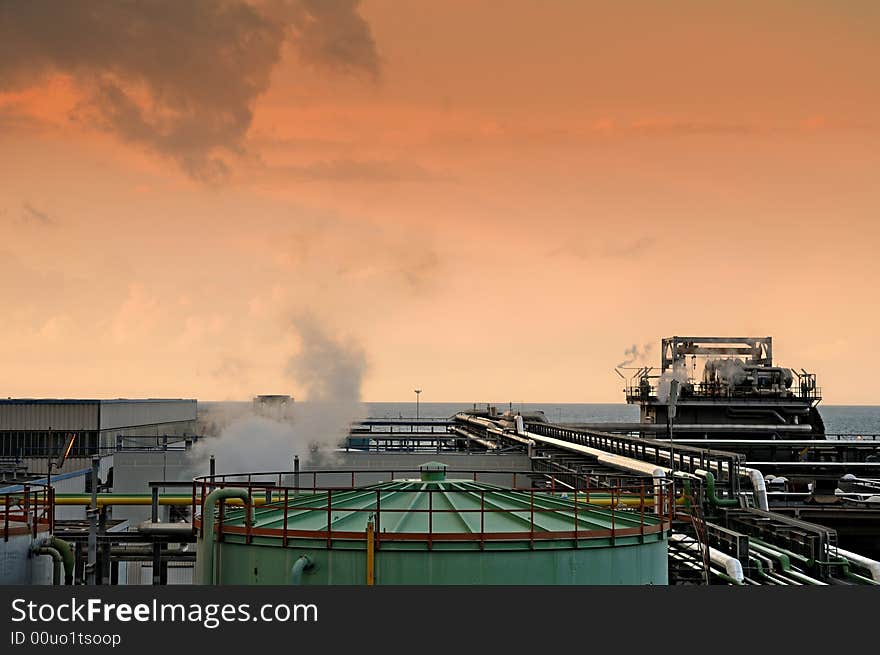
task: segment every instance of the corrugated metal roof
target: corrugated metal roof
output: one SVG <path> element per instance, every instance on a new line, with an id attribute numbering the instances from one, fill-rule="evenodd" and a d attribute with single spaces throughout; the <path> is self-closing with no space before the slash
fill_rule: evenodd
<path id="1" fill-rule="evenodd" d="M 0 398 L 0 431 L 90 431 L 196 420 L 198 402 L 194 399 L 50 399 Z"/>

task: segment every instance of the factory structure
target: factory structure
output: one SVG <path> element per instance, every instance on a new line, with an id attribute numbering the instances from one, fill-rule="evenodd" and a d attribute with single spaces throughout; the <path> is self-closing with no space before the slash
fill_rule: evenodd
<path id="1" fill-rule="evenodd" d="M 663 338 L 660 365 L 623 371 L 625 401 L 639 406 L 639 422 L 554 424 L 542 414 L 473 407 L 449 417 L 369 418 L 356 423 L 331 458 L 295 457 L 273 469 L 217 474 L 212 456 L 209 467 L 192 467 L 194 451 L 209 452 L 214 431 L 198 420 L 194 401 L 8 401 L 0 407 L 4 444 L 4 535 L 0 580 L 51 584 L 122 584 L 297 585 L 382 584 L 880 585 L 880 435 L 827 435 L 818 407 L 822 397 L 814 374 L 774 363 L 771 337 L 675 337 Z M 263 419 L 297 422 L 292 397 L 256 396 L 250 411 Z"/>
<path id="2" fill-rule="evenodd" d="M 4 541 L 0 550 L 0 583 L 50 582 L 58 579 L 58 567 L 63 565 L 67 578 L 72 579 L 74 567 L 80 564 L 80 581 L 89 580 L 85 572 L 90 529 L 96 539 L 98 532 L 125 532 L 149 516 L 149 506 L 124 505 L 89 508 L 86 503 L 68 504 L 71 499 L 84 499 L 94 494 L 134 494 L 149 496 L 148 480 L 188 474 L 187 453 L 197 438 L 196 405 L 195 399 L 0 399 L 0 496 L 4 496 Z M 113 570 L 127 582 L 128 564 L 117 562 Z"/>

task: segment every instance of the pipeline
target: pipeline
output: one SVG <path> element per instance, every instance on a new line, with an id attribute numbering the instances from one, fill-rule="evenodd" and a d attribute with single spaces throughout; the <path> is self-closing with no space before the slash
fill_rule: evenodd
<path id="1" fill-rule="evenodd" d="M 630 458 L 611 454 L 601 450 L 550 437 L 545 437 L 526 432 L 527 436 L 536 441 L 587 454 L 594 456 L 601 463 L 632 472 L 649 474 L 656 478 L 666 478 L 672 473 L 672 469 L 655 465 Z M 752 468 L 740 467 L 739 474 L 749 478 L 755 490 L 755 496 L 758 507 L 763 510 L 769 511 L 769 503 L 765 481 L 761 472 Z M 711 472 L 700 469 L 693 473 L 706 479 L 707 495 L 711 504 L 720 507 L 730 507 L 739 506 L 739 499 L 723 499 L 718 497 L 715 490 L 715 477 Z M 685 475 L 678 471 L 677 476 L 681 477 Z"/>
<path id="2" fill-rule="evenodd" d="M 880 582 L 880 562 L 838 547 L 837 554 L 847 560 L 852 564 L 854 564 L 869 571 L 871 579 L 876 582 Z"/>
<path id="3" fill-rule="evenodd" d="M 313 568 L 315 563 L 307 556 L 303 555 L 296 560 L 291 568 L 290 575 L 290 585 L 302 585 L 302 580 L 304 572 Z"/>
<path id="4" fill-rule="evenodd" d="M 835 562 L 842 568 L 845 577 L 851 579 L 860 583 L 874 586 L 876 585 L 880 585 L 880 582 L 877 582 L 868 577 L 852 572 L 849 562 L 843 558 Z"/>
<path id="5" fill-rule="evenodd" d="M 489 450 L 494 450 L 499 448 L 498 444 L 489 441 L 475 436 L 463 429 L 458 427 L 454 427 L 453 430 L 454 433 L 474 441 L 485 447 Z"/>
<path id="6" fill-rule="evenodd" d="M 728 499 L 720 498 L 716 495 L 715 478 L 711 472 L 705 471 L 700 472 L 706 480 L 706 495 L 711 505 L 718 507 L 738 507 L 740 504 L 738 499 Z"/>
<path id="7" fill-rule="evenodd" d="M 764 511 L 769 511 L 769 504 L 765 480 L 763 474 L 757 469 L 743 467 L 740 469 L 741 473 L 747 475 L 751 481 L 758 506 L 758 508 Z"/>
<path id="8" fill-rule="evenodd" d="M 148 506 L 152 504 L 152 496 L 148 494 L 114 493 L 98 493 L 97 502 L 98 507 L 121 505 L 127 505 Z M 60 506 L 91 506 L 91 494 L 56 494 L 54 505 Z M 159 505 L 192 506 L 192 495 L 165 494 L 167 495 L 160 495 L 158 500 Z M 252 498 L 252 505 L 261 506 L 277 501 L 277 497 L 266 499 L 263 494 L 255 494 Z M 241 506 L 247 502 L 233 497 L 228 504 Z M 0 496 L 0 507 L 5 500 Z"/>
<path id="9" fill-rule="evenodd" d="M 72 585 L 74 576 L 75 558 L 72 548 L 69 543 L 53 535 L 48 540 L 49 545 L 60 553 L 62 559 L 64 571 L 64 585 Z"/>
<path id="10" fill-rule="evenodd" d="M 556 446 L 576 452 L 584 453 L 596 458 L 598 462 L 633 473 L 650 475 L 655 481 L 654 501 L 655 513 L 662 514 L 663 510 L 661 499 L 669 494 L 663 493 L 663 486 L 668 474 L 672 473 L 671 469 L 630 458 L 613 454 L 594 448 L 550 437 L 546 437 L 525 432 L 526 437 L 531 440 Z"/>
<path id="11" fill-rule="evenodd" d="M 719 566 L 723 567 L 727 575 L 739 585 L 743 584 L 744 578 L 742 566 L 741 562 L 737 559 L 712 547 L 708 547 L 709 555 L 711 562 Z M 677 533 L 670 535 L 670 540 L 678 543 L 688 550 L 700 550 L 701 548 L 699 544 L 691 538 L 683 534 Z"/>
<path id="12" fill-rule="evenodd" d="M 39 546 L 34 551 L 37 556 L 51 556 L 53 560 L 53 586 L 59 586 L 61 583 L 62 557 L 58 550 L 49 546 Z"/>
<path id="13" fill-rule="evenodd" d="M 248 490 L 240 488 L 223 488 L 212 491 L 205 499 L 202 511 L 203 544 L 202 555 L 204 555 L 198 563 L 196 571 L 198 583 L 203 584 L 216 584 L 214 577 L 214 549 L 215 545 L 214 536 L 214 509 L 217 503 L 230 499 L 238 499 L 246 503 L 248 499 Z"/>

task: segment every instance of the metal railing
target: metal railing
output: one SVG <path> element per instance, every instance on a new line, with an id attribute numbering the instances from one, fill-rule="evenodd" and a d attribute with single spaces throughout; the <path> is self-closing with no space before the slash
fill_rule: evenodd
<path id="1" fill-rule="evenodd" d="M 325 540 L 328 548 L 337 540 L 364 540 L 365 531 L 333 529 L 334 519 L 341 515 L 364 514 L 364 525 L 370 517 L 375 521 L 375 544 L 378 549 L 381 542 L 425 542 L 430 550 L 435 542 L 476 542 L 482 548 L 485 543 L 499 541 L 540 541 L 569 539 L 577 542 L 583 539 L 608 538 L 613 545 L 615 538 L 665 534 L 676 515 L 672 481 L 637 478 L 611 486 L 591 487 L 587 476 L 572 498 L 563 498 L 561 494 L 571 492 L 569 486 L 554 476 L 541 475 L 550 488 L 517 485 L 535 474 L 522 471 L 447 471 L 455 478 L 445 481 L 462 483 L 461 488 L 439 488 L 419 479 L 419 471 L 367 470 L 348 471 L 277 472 L 228 474 L 195 478 L 192 485 L 193 529 L 203 534 L 202 510 L 207 496 L 215 489 L 238 488 L 246 492 L 247 500 L 222 502 L 217 505 L 216 538 L 222 542 L 225 535 L 240 535 L 249 544 L 254 537 L 279 537 L 285 547 L 290 539 L 303 538 Z M 290 512 L 316 514 L 325 517 L 320 528 L 313 529 L 293 529 L 287 524 Z M 281 528 L 267 528 L 255 524 L 255 509 L 282 512 Z M 363 485 L 363 477 L 375 478 L 378 473 L 384 476 L 384 482 L 410 481 L 424 486 L 416 488 L 372 487 Z M 513 522 L 522 524 L 523 530 L 503 531 L 487 529 L 486 521 L 506 514 Z M 394 518 L 407 514 L 421 516 L 423 529 L 400 531 Z M 506 486 L 486 485 L 480 488 L 467 488 L 467 483 L 509 475 L 511 484 Z M 403 507 L 382 506 L 390 494 L 414 495 L 413 500 Z M 448 525 L 438 527 L 438 521 L 451 513 L 464 520 L 465 529 L 449 530 Z M 468 496 L 475 506 L 450 507 L 447 500 L 450 493 Z M 321 476 L 349 476 L 349 484 L 323 485 Z M 513 507 L 500 507 L 493 503 L 493 494 L 514 494 L 505 498 Z M 306 484 L 283 485 L 284 480 L 298 475 Z M 393 531 L 383 531 L 382 521 L 394 521 Z M 358 491 L 351 503 L 341 493 Z M 604 527 L 583 527 L 588 520 L 601 523 Z M 552 530 L 546 526 L 547 519 L 553 522 Z"/>
<path id="2" fill-rule="evenodd" d="M 35 538 L 40 530 L 47 530 L 51 533 L 54 529 L 54 488 L 41 484 L 30 483 L 22 485 L 22 491 L 7 492 L 3 494 L 3 513 L 2 520 L 4 541 L 8 541 L 11 535 L 20 534 L 30 534 Z"/>
<path id="3" fill-rule="evenodd" d="M 804 386 L 794 386 L 776 391 L 764 388 L 760 388 L 750 385 L 739 385 L 732 387 L 713 384 L 698 383 L 685 386 L 680 390 L 679 401 L 685 401 L 690 398 L 702 400 L 713 400 L 746 399 L 757 402 L 766 401 L 776 401 L 780 399 L 801 399 L 818 400 L 822 399 L 820 387 Z M 627 401 L 657 401 L 658 385 L 631 385 L 624 389 Z"/>
<path id="4" fill-rule="evenodd" d="M 744 455 L 738 453 L 678 444 L 671 445 L 667 442 L 650 439 L 563 427 L 544 423 L 527 423 L 527 430 L 535 434 L 553 438 L 669 468 L 674 461 L 674 468 L 678 471 L 693 473 L 699 470 L 711 472 L 715 477 L 719 487 L 726 489 L 732 497 L 739 493 L 739 466 L 745 459 Z"/>

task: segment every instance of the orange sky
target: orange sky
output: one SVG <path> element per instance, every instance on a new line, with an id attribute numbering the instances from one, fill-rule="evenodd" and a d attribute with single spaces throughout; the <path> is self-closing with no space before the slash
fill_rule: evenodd
<path id="1" fill-rule="evenodd" d="M 375 45 L 376 61 L 351 65 L 309 54 L 296 30 L 288 36 L 277 63 L 266 57 L 267 88 L 245 97 L 253 113 L 243 130 L 209 150 L 228 170 L 210 179 L 187 168 L 177 149 L 110 126 L 106 107 L 95 110 L 95 80 L 109 78 L 161 123 L 176 110 L 162 76 L 187 75 L 186 61 L 138 75 L 92 53 L 75 66 L 58 57 L 41 69 L 0 65 L 0 361 L 5 396 L 184 396 L 205 399 L 246 398 L 255 393 L 302 393 L 303 385 L 284 371 L 300 342 L 291 318 L 305 314 L 367 356 L 364 400 L 411 400 L 414 385 L 424 388 L 423 401 L 617 402 L 623 399 L 614 367 L 630 344 L 656 343 L 669 334 L 772 334 L 778 363 L 816 371 L 828 403 L 875 404 L 866 372 L 880 367 L 876 345 L 880 187 L 880 88 L 875 82 L 880 55 L 880 10 L 875 2 L 754 1 L 733 3 L 631 2 L 450 1 L 439 3 L 366 0 L 357 8 Z M 193 128 L 214 123 L 195 109 Z"/>

